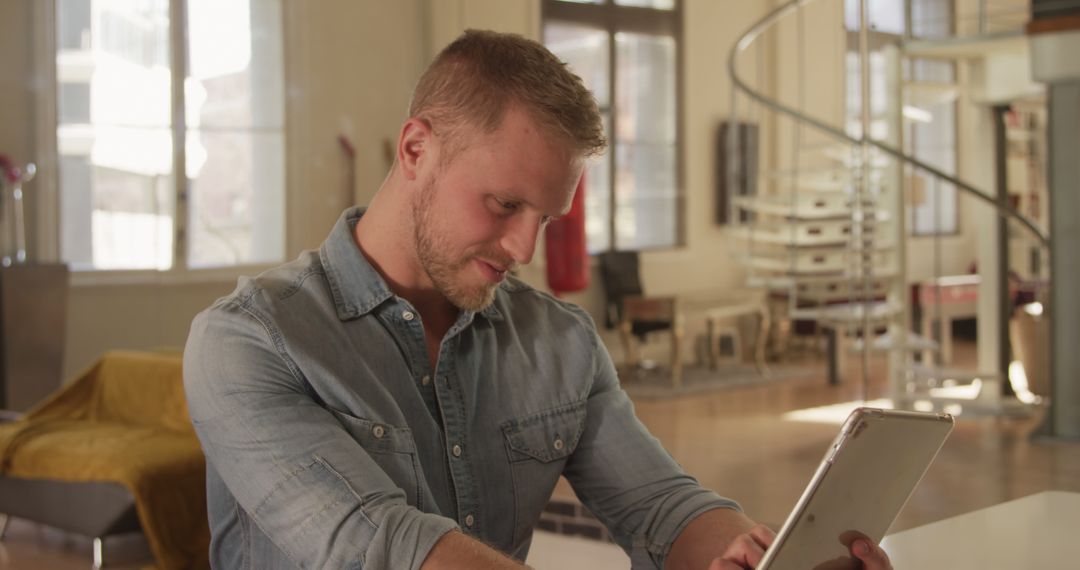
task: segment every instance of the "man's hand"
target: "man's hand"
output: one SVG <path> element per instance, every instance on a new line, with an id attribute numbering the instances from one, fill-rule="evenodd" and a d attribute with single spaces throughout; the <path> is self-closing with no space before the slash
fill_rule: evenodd
<path id="1" fill-rule="evenodd" d="M 721 508 L 702 513 L 686 527 L 676 540 L 665 564 L 665 570 L 721 570 L 752 569 L 759 565 L 767 549 L 775 539 L 775 533 L 766 526 L 757 524 L 740 512 Z M 893 570 L 887 554 L 864 534 L 852 531 L 843 533 L 838 540 L 847 548 L 851 555 L 823 563 L 819 568 L 823 570 L 831 568 L 851 569 L 857 560 L 861 561 L 863 570 Z"/>
<path id="2" fill-rule="evenodd" d="M 775 538 L 775 533 L 761 525 L 757 525 L 748 533 L 738 536 L 729 546 L 721 558 L 714 559 L 708 570 L 738 570 L 754 568 L 760 563 L 765 551 Z M 849 548 L 852 556 L 861 561 L 863 570 L 892 570 L 892 566 L 885 551 L 864 536 L 850 542 Z M 852 558 L 844 558 L 826 562 L 816 566 L 814 570 L 853 569 Z"/>
<path id="3" fill-rule="evenodd" d="M 887 554 L 884 550 L 867 538 L 861 537 L 852 542 L 849 546 L 852 555 L 862 561 L 864 570 L 892 570 L 892 566 Z"/>
<path id="4" fill-rule="evenodd" d="M 757 524 L 747 532 L 739 535 L 731 541 L 721 557 L 714 559 L 709 567 L 709 570 L 733 570 L 749 568 L 754 568 L 760 563 L 765 551 L 775 538 L 775 533 L 765 525 Z"/>

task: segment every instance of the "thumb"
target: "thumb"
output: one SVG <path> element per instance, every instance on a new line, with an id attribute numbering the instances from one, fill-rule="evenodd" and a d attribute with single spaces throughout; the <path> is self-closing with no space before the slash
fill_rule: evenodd
<path id="1" fill-rule="evenodd" d="M 712 561 L 708 570 L 743 570 L 743 567 L 731 561 L 718 558 Z"/>

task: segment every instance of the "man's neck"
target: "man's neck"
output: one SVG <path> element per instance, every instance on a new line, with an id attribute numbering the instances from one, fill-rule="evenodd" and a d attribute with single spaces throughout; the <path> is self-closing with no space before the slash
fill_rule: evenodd
<path id="1" fill-rule="evenodd" d="M 406 228 L 401 224 L 384 224 L 384 215 L 390 208 L 401 207 L 383 188 L 377 193 L 366 212 L 358 221 L 353 232 L 354 241 L 368 261 L 396 295 L 408 301 L 419 314 L 424 327 L 433 368 L 442 338 L 456 321 L 459 311 L 434 285 L 420 265 L 416 255 L 410 228 Z M 396 219 L 402 219 L 403 212 L 399 212 Z"/>

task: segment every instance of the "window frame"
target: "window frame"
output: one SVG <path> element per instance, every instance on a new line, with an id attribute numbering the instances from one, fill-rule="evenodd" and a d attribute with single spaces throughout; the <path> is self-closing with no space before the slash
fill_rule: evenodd
<path id="1" fill-rule="evenodd" d="M 281 131 L 285 150 L 282 205 L 285 215 L 279 230 L 282 236 L 282 251 L 276 261 L 193 268 L 188 263 L 188 207 L 192 185 L 186 173 L 186 140 L 189 129 L 186 114 L 185 86 L 189 73 L 187 0 L 167 0 L 169 17 L 170 110 L 172 150 L 173 190 L 174 194 L 172 262 L 167 269 L 117 269 L 71 268 L 70 283 L 74 286 L 232 283 L 238 276 L 262 272 L 287 260 L 290 245 L 289 197 L 295 171 L 291 153 L 292 124 L 286 92 Z M 32 216 L 38 228 L 34 236 L 37 259 L 65 264 L 61 251 L 60 192 L 58 129 L 60 125 L 57 56 L 58 0 L 33 2 L 34 40 L 34 66 L 43 80 L 36 87 L 38 98 L 34 111 L 36 145 L 35 152 L 38 158 L 37 203 Z M 280 3 L 282 44 L 287 44 L 290 9 L 287 0 Z M 281 62 L 282 83 L 286 90 L 289 83 L 289 57 L 286 49 Z M 261 127 L 247 129 L 256 133 Z"/>
<path id="2" fill-rule="evenodd" d="M 607 230 L 608 246 L 605 251 L 667 251 L 684 249 L 686 244 L 686 197 L 685 182 L 684 73 L 683 0 L 673 0 L 673 6 L 670 10 L 645 7 L 616 5 L 614 0 L 605 0 L 595 4 L 558 0 L 541 0 L 541 37 L 546 24 L 552 21 L 591 27 L 605 32 L 608 37 L 608 69 L 607 78 L 611 108 L 601 108 L 601 112 L 608 111 L 610 136 L 607 152 L 610 158 L 608 165 L 608 225 Z M 617 116 L 614 107 L 617 97 L 618 86 L 616 81 L 617 51 L 615 36 L 619 31 L 671 37 L 675 43 L 674 97 L 675 101 L 674 177 L 675 183 L 675 234 L 673 244 L 641 246 L 632 248 L 618 248 L 616 185 L 618 164 L 616 151 Z M 596 256 L 601 250 L 589 253 Z"/>

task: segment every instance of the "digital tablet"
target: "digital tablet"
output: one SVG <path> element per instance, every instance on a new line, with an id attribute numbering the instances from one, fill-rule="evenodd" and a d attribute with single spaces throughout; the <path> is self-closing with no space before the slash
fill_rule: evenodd
<path id="1" fill-rule="evenodd" d="M 830 447 L 812 479 L 757 568 L 772 570 L 840 569 L 861 568 L 861 562 L 851 557 L 848 545 L 861 533 L 875 543 L 879 543 L 941 448 L 954 423 L 952 415 L 863 408 L 858 408 L 850 415 Z"/>

